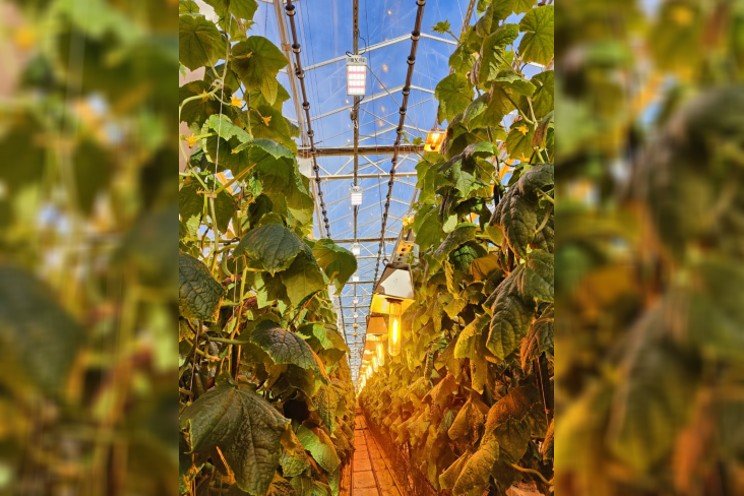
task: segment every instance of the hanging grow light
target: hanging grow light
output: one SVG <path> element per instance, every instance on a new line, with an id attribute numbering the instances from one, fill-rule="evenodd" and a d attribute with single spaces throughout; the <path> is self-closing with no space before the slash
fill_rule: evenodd
<path id="1" fill-rule="evenodd" d="M 359 256 L 361 253 L 361 246 L 358 242 L 355 242 L 352 244 L 351 251 L 354 256 Z"/>
<path id="2" fill-rule="evenodd" d="M 424 149 L 427 152 L 439 152 L 443 143 L 444 139 L 446 135 L 445 131 L 435 127 L 427 133 Z"/>
<path id="3" fill-rule="evenodd" d="M 370 309 L 371 313 L 388 315 L 387 330 L 388 352 L 390 356 L 400 355 L 402 339 L 402 325 L 401 316 L 404 310 L 413 303 L 414 294 L 413 283 L 409 267 L 405 265 L 387 264 L 374 290 Z"/>
<path id="4" fill-rule="evenodd" d="M 358 206 L 362 205 L 363 195 L 361 187 L 357 185 L 358 186 L 352 186 L 351 191 L 351 206 Z"/>
<path id="5" fill-rule="evenodd" d="M 367 62 L 365 57 L 354 55 L 349 55 L 347 58 L 347 95 L 352 96 L 364 96 L 366 89 L 366 74 Z"/>
<path id="6" fill-rule="evenodd" d="M 400 355 L 402 336 L 400 301 L 392 301 L 390 305 L 389 323 L 388 327 L 389 331 L 388 340 L 388 352 L 392 357 Z"/>
<path id="7" fill-rule="evenodd" d="M 376 344 L 376 355 L 378 362 L 380 366 L 384 366 L 385 362 L 385 349 L 383 344 L 380 340 Z"/>

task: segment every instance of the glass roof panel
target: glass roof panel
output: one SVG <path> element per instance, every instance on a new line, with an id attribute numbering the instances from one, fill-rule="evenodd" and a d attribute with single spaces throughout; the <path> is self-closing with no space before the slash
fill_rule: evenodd
<path id="1" fill-rule="evenodd" d="M 297 0 L 296 4 L 296 21 L 313 128 L 317 147 L 353 147 L 353 129 L 350 114 L 353 98 L 346 95 L 346 54 L 352 51 L 353 2 L 349 0 Z M 354 377 L 358 374 L 367 315 L 376 267 L 381 272 L 385 255 L 391 254 L 415 191 L 415 168 L 418 158 L 417 154 L 400 154 L 393 189 L 385 234 L 384 253 L 379 262 L 377 258 L 381 226 L 391 164 L 391 155 L 361 154 L 358 174 L 379 176 L 358 179 L 365 196 L 358 213 L 357 236 L 362 241 L 357 273 L 359 284 L 348 283 L 339 296 L 345 337 L 352 351 L 350 358 Z M 415 0 L 359 0 L 359 52 L 367 58 L 367 91 L 360 105 L 359 120 L 360 145 L 393 145 L 408 64 L 407 59 L 411 46 L 410 34 L 415 24 L 417 6 Z M 427 0 L 425 8 L 405 123 L 408 141 L 423 137 L 436 123 L 437 104 L 433 94 L 436 84 L 448 74 L 448 58 L 456 46 L 451 35 L 433 33 L 432 28 L 437 22 L 447 20 L 458 35 L 469 0 Z M 350 249 L 354 238 L 353 210 L 350 202 L 353 168 L 353 156 L 318 156 L 322 176 L 342 176 L 325 178 L 321 184 L 330 222 L 331 238 Z M 275 5 L 270 0 L 260 0 L 253 31 L 281 45 Z M 285 103 L 284 114 L 296 121 L 294 101 Z M 280 83 L 290 91 L 287 72 L 280 75 Z M 281 1 L 281 22 L 288 23 Z M 353 324 L 356 320 L 359 326 L 355 333 Z M 316 237 L 321 236 L 316 225 Z"/>

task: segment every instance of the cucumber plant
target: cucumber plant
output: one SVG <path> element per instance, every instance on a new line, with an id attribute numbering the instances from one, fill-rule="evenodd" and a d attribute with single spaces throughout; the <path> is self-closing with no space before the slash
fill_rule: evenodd
<path id="1" fill-rule="evenodd" d="M 265 37 L 249 35 L 257 1 L 234 2 L 208 1 L 217 19 L 207 19 L 192 0 L 180 1 L 180 62 L 189 82 L 181 86 L 180 121 L 185 124 L 180 147 L 187 162 L 179 180 L 180 233 L 179 269 L 181 433 L 181 493 L 191 495 L 222 492 L 254 495 L 338 495 L 341 469 L 352 452 L 354 399 L 346 348 L 329 295 L 329 287 L 339 291 L 356 269 L 356 257 L 328 239 L 311 240 L 313 203 L 308 179 L 299 173 L 294 139 L 298 129 L 282 115 L 282 105 L 290 96 L 277 81 L 277 74 L 288 62 L 280 50 Z"/>
<path id="2" fill-rule="evenodd" d="M 449 121 L 441 153 L 425 153 L 417 168 L 419 194 L 410 228 L 414 231 L 419 254 L 411 261 L 416 300 L 403 315 L 406 339 L 401 354 L 391 359 L 367 382 L 359 400 L 371 422 L 394 442 L 410 447 L 410 466 L 422 474 L 440 494 L 466 495 L 503 494 L 516 483 L 545 494 L 552 490 L 553 466 L 553 282 L 554 224 L 553 13 L 553 7 L 528 1 L 479 2 L 479 20 L 465 29 L 450 60 L 451 73 L 436 86 L 440 119 Z M 435 28 L 448 33 L 449 27 L 440 23 Z"/>

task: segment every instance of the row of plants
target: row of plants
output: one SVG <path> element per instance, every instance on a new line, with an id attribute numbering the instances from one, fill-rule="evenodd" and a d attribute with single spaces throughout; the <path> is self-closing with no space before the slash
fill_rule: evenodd
<path id="1" fill-rule="evenodd" d="M 403 315 L 404 341 L 402 351 L 372 375 L 361 392 L 360 402 L 370 422 L 393 443 L 407 448 L 410 466 L 425 477 L 438 494 L 466 495 L 503 494 L 515 484 L 547 495 L 553 488 L 553 383 L 554 369 L 553 324 L 554 183 L 553 176 L 553 6 L 515 1 L 479 2 L 478 21 L 464 30 L 450 59 L 451 74 L 438 83 L 439 119 L 449 121 L 446 138 L 440 153 L 427 153 L 417 166 L 419 195 L 410 227 L 415 234 L 418 254 L 411 261 L 416 300 Z M 447 23 L 439 23 L 434 29 L 450 33 Z"/>
<path id="2" fill-rule="evenodd" d="M 256 0 L 236 2 L 208 1 L 218 19 L 208 19 L 193 0 L 180 0 L 180 61 L 188 82 L 181 86 L 180 121 L 189 127 L 181 137 L 181 149 L 188 159 L 179 181 L 180 231 L 179 267 L 181 434 L 181 494 L 319 495 L 339 495 L 341 471 L 352 453 L 354 398 L 345 345 L 329 295 L 329 286 L 339 291 L 356 269 L 355 256 L 327 239 L 311 240 L 313 203 L 308 179 L 299 173 L 294 140 L 298 130 L 282 114 L 282 105 L 290 97 L 277 80 L 278 71 L 288 64 L 284 54 L 267 39 L 248 33 L 257 7 Z"/>
<path id="3" fill-rule="evenodd" d="M 557 35 L 562 41 L 558 59 L 562 84 L 558 93 L 561 132 L 557 169 L 562 190 L 558 209 L 557 342 L 559 358 L 556 398 L 559 420 L 556 436 L 557 492 L 580 495 L 704 495 L 741 494 L 744 489 L 744 400 L 742 285 L 742 153 L 744 149 L 744 43 L 744 6 L 736 1 L 671 0 L 663 2 L 590 1 L 581 9 L 569 9 L 566 1 L 559 4 Z"/>
<path id="4" fill-rule="evenodd" d="M 177 468 L 176 348 L 173 332 L 177 324 L 173 286 L 176 280 L 176 189 L 173 177 L 177 157 L 176 132 L 172 125 L 177 103 L 170 78 L 178 69 L 174 6 L 167 1 L 131 2 L 35 0 L 6 2 L 0 5 L 0 43 L 3 53 L 0 86 L 0 380 L 0 494 L 32 495 L 39 494 L 175 495 Z"/>

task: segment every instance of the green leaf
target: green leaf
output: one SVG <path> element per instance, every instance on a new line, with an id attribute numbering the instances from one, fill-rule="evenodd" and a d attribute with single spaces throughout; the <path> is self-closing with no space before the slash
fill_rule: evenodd
<path id="1" fill-rule="evenodd" d="M 476 452 L 465 462 L 461 472 L 454 486 L 452 493 L 455 496 L 477 496 L 482 494 L 487 487 L 491 471 L 498 457 L 498 441 L 492 437 L 480 445 Z"/>
<path id="2" fill-rule="evenodd" d="M 313 458 L 326 472 L 331 473 L 335 472 L 339 467 L 341 462 L 334 445 L 327 433 L 321 428 L 308 428 L 304 426 L 300 426 L 297 431 L 297 436 L 304 447 L 311 454 Z"/>
<path id="3" fill-rule="evenodd" d="M 458 73 L 452 73 L 440 81 L 435 88 L 435 96 L 439 102 L 438 121 L 450 120 L 463 111 L 470 105 L 473 95 L 473 91 L 470 83 L 466 77 Z"/>
<path id="4" fill-rule="evenodd" d="M 481 49 L 481 59 L 478 80 L 481 85 L 496 78 L 501 71 L 511 67 L 511 59 L 513 56 L 507 58 L 505 52 L 506 48 L 516 40 L 519 34 L 519 27 L 515 24 L 504 24 L 499 27 L 483 41 L 483 45 Z"/>
<path id="5" fill-rule="evenodd" d="M 205 66 L 212 66 L 221 58 L 225 57 L 227 48 L 224 39 L 214 24 L 201 15 L 181 14 L 179 18 L 179 59 L 183 65 L 192 70 Z"/>
<path id="6" fill-rule="evenodd" d="M 276 77 L 280 69 L 287 65 L 287 60 L 282 52 L 269 40 L 260 36 L 252 36 L 245 40 L 233 46 L 231 65 L 249 91 L 259 90 L 269 104 L 273 104 L 277 96 Z"/>
<path id="7" fill-rule="evenodd" d="M 437 208 L 433 206 L 428 206 L 418 210 L 416 213 L 413 226 L 416 242 L 423 252 L 433 245 L 439 243 L 442 238 L 442 226 L 440 222 Z"/>
<path id="8" fill-rule="evenodd" d="M 517 282 L 521 276 L 524 267 L 519 267 L 510 274 L 496 289 L 497 295 L 494 302 L 489 334 L 487 340 L 486 346 L 498 359 L 503 360 L 518 348 L 520 340 L 527 332 L 532 316 L 531 308 L 522 300 L 517 287 Z"/>
<path id="9" fill-rule="evenodd" d="M 220 283 L 215 280 L 207 267 L 202 262 L 187 254 L 179 253 L 179 310 L 184 317 L 192 319 L 215 320 L 224 291 Z"/>
<path id="10" fill-rule="evenodd" d="M 609 422 L 613 427 L 608 440 L 612 453 L 621 460 L 641 473 L 647 471 L 658 462 L 668 456 L 676 441 L 678 432 L 689 418 L 696 388 L 694 364 L 667 344 L 658 342 L 645 342 L 622 377 L 618 379 L 618 388 L 614 396 L 612 413 Z M 660 329 L 665 318 L 660 310 L 647 315 L 640 325 L 648 329 Z"/>
<path id="11" fill-rule="evenodd" d="M 331 386 L 321 386 L 316 394 L 313 398 L 313 402 L 319 416 L 323 422 L 323 425 L 327 428 L 329 432 L 333 433 L 336 426 L 336 407 L 337 409 L 339 399 Z"/>
<path id="12" fill-rule="evenodd" d="M 532 97 L 532 103 L 534 112 L 537 120 L 541 120 L 550 113 L 554 111 L 554 94 L 555 90 L 554 77 L 554 70 L 542 72 L 534 76 L 530 81 L 535 85 L 536 89 Z"/>
<path id="13" fill-rule="evenodd" d="M 451 30 L 451 26 L 450 21 L 446 20 L 444 21 L 440 21 L 435 24 L 432 28 L 433 31 L 442 34 L 444 34 Z"/>
<path id="14" fill-rule="evenodd" d="M 314 293 L 326 289 L 326 282 L 318 264 L 311 256 L 304 253 L 297 257 L 290 267 L 283 276 L 283 282 L 285 286 L 290 303 L 294 306 L 298 306 L 301 302 Z"/>
<path id="15" fill-rule="evenodd" d="M 221 384 L 205 393 L 181 413 L 181 425 L 187 432 L 191 449 L 196 452 L 207 453 L 218 446 L 235 476 L 238 487 L 254 496 L 265 496 L 279 464 L 281 449 L 280 441 L 289 424 L 289 420 L 285 418 L 269 403 L 248 386 L 244 385 Z"/>
<path id="16" fill-rule="evenodd" d="M 313 254 L 318 263 L 325 273 L 328 278 L 332 281 L 338 291 L 340 292 L 348 280 L 357 270 L 357 261 L 355 256 L 349 251 L 337 245 L 331 239 L 322 239 L 315 242 L 313 249 Z"/>
<path id="17" fill-rule="evenodd" d="M 433 254 L 432 259 L 433 263 L 430 269 L 432 274 L 451 252 L 474 238 L 477 230 L 476 226 L 469 224 L 460 224 L 455 230 L 448 235 Z"/>
<path id="18" fill-rule="evenodd" d="M 456 441 L 463 438 L 472 438 L 478 435 L 480 429 L 485 423 L 486 415 L 488 411 L 487 405 L 478 399 L 471 396 L 465 404 L 461 407 L 447 432 L 449 439 Z"/>
<path id="19" fill-rule="evenodd" d="M 179 214 L 184 222 L 188 222 L 190 218 L 201 216 L 204 210 L 205 198 L 203 188 L 198 182 L 192 178 L 185 178 L 182 183 L 178 194 L 179 204 Z M 215 205 L 216 223 L 217 228 L 224 232 L 227 230 L 230 220 L 237 210 L 238 207 L 235 198 L 225 189 L 220 192 L 216 197 L 214 201 Z M 206 212 L 211 219 L 211 211 L 207 208 Z"/>
<path id="20" fill-rule="evenodd" d="M 300 252 L 308 249 L 302 240 L 293 232 L 281 224 L 272 223 L 251 230 L 242 238 L 235 251 L 235 256 L 245 255 L 253 268 L 265 270 L 273 275 L 280 271 L 287 270 Z"/>
<path id="21" fill-rule="evenodd" d="M 60 305 L 50 290 L 31 274 L 17 267 L 0 264 L 0 368 L 5 386 L 11 389 L 24 386 L 27 381 L 36 385 L 47 394 L 57 396 L 62 394 L 77 354 L 85 338 L 85 331 Z"/>
<path id="22" fill-rule="evenodd" d="M 299 476 L 310 467 L 310 461 L 302 445 L 294 432 L 289 430 L 290 435 L 288 440 L 282 439 L 283 448 L 280 458 L 280 464 L 282 468 L 282 472 L 283 476 L 293 478 Z"/>
<path id="23" fill-rule="evenodd" d="M 517 282 L 520 294 L 527 300 L 535 299 L 533 300 L 548 302 L 553 301 L 554 288 L 554 256 L 542 250 L 532 250 L 528 255 L 523 269 Z"/>
<path id="24" fill-rule="evenodd" d="M 277 159 L 286 158 L 293 159 L 294 153 L 286 147 L 270 139 L 261 138 L 249 141 L 238 146 L 234 151 L 239 152 L 245 150 L 249 151 L 247 155 L 251 163 L 259 163 L 270 158 Z"/>
<path id="25" fill-rule="evenodd" d="M 235 137 L 240 143 L 244 143 L 250 140 L 251 138 L 250 134 L 240 127 L 234 124 L 232 120 L 223 114 L 215 114 L 210 116 L 205 122 L 202 128 L 202 134 L 207 134 L 211 129 L 218 136 L 224 140 L 228 141 Z M 231 152 L 237 152 L 237 148 Z"/>
<path id="26" fill-rule="evenodd" d="M 547 65 L 553 60 L 554 54 L 554 9 L 552 5 L 545 5 L 540 7 L 534 8 L 525 14 L 520 23 L 520 30 L 524 32 L 522 39 L 519 46 L 519 52 L 525 62 L 535 62 L 543 65 Z"/>
<path id="27" fill-rule="evenodd" d="M 247 20 L 252 20 L 255 13 L 258 7 L 256 0 L 205 0 L 208 4 L 212 6 L 217 14 L 222 18 L 226 18 L 230 14 L 237 18 Z"/>
<path id="28" fill-rule="evenodd" d="M 533 146 L 534 130 L 533 126 L 522 121 L 518 121 L 513 124 L 508 134 L 505 142 L 507 151 L 510 157 L 517 159 L 524 163 L 530 162 L 532 156 L 534 151 Z"/>
<path id="29" fill-rule="evenodd" d="M 481 315 L 474 319 L 459 332 L 454 351 L 454 357 L 459 359 L 470 358 L 476 353 L 476 346 L 477 340 L 482 334 L 483 330 L 488 322 L 489 322 L 488 315 Z"/>
<path id="30" fill-rule="evenodd" d="M 294 365 L 302 369 L 314 372 L 316 376 L 327 382 L 328 378 L 323 363 L 307 343 L 297 334 L 282 328 L 272 321 L 262 321 L 251 334 L 250 340 L 266 352 L 275 364 Z"/>

